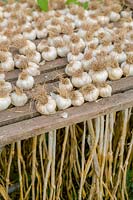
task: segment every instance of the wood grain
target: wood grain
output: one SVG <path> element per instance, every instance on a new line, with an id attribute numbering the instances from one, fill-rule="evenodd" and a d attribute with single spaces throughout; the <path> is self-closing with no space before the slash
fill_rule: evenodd
<path id="1" fill-rule="evenodd" d="M 117 94 L 112 95 L 110 98 L 105 98 L 98 100 L 100 101 L 90 103 L 86 103 L 80 107 L 72 107 L 64 111 L 68 113 L 68 118 L 66 119 L 62 118 L 62 115 L 63 111 L 57 112 L 56 114 L 49 116 L 40 116 L 36 117 L 16 123 L 1 127 L 0 128 L 0 146 L 3 146 L 11 143 L 18 140 L 22 140 L 27 139 L 36 135 L 39 135 L 54 129 L 58 129 L 72 124 L 81 122 L 85 120 L 95 118 L 101 115 L 103 115 L 116 111 L 124 110 L 125 109 L 133 106 L 133 90 L 129 90 L 129 91 L 123 93 Z"/>

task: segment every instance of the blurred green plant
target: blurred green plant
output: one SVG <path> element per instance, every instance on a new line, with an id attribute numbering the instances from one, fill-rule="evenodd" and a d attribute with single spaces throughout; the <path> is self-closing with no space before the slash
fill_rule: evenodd
<path id="1" fill-rule="evenodd" d="M 37 3 L 41 9 L 41 10 L 45 11 L 48 11 L 48 0 L 37 0 Z M 67 0 L 66 3 L 67 5 L 71 4 L 75 4 L 83 6 L 84 9 L 88 9 L 88 2 L 86 2 L 82 3 L 77 0 Z"/>
<path id="2" fill-rule="evenodd" d="M 133 170 L 128 170 L 127 175 L 127 187 L 129 198 L 129 200 L 133 200 Z"/>

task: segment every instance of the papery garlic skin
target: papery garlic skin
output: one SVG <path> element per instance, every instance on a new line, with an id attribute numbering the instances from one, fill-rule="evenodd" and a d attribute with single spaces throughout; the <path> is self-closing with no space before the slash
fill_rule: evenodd
<path id="1" fill-rule="evenodd" d="M 125 62 L 123 64 L 122 62 L 121 68 L 123 71 L 124 76 L 133 76 L 133 64 L 129 64 Z"/>
<path id="2" fill-rule="evenodd" d="M 29 49 L 34 51 L 35 49 L 36 51 L 36 46 L 32 41 L 28 40 L 27 41 L 27 45 L 19 49 L 19 53 L 25 55 L 26 55 L 27 50 L 29 50 Z"/>
<path id="3" fill-rule="evenodd" d="M 33 62 L 37 64 L 39 64 L 41 60 L 41 54 L 39 52 L 35 51 L 34 53 L 35 53 L 33 56 L 29 57 L 29 61 Z"/>
<path id="4" fill-rule="evenodd" d="M 113 50 L 110 54 L 112 58 L 113 57 L 116 61 L 117 59 L 118 63 L 120 63 L 125 62 L 127 57 L 125 53 L 126 52 L 118 53 L 114 51 Z"/>
<path id="5" fill-rule="evenodd" d="M 42 52 L 42 56 L 44 60 L 48 61 L 52 61 L 56 59 L 57 57 L 57 52 L 55 47 L 49 47 L 49 51 L 48 52 L 44 51 Z"/>
<path id="6" fill-rule="evenodd" d="M 34 78 L 30 75 L 27 74 L 27 75 L 26 79 L 22 80 L 22 78 L 21 80 L 19 76 L 18 79 L 16 83 L 16 86 L 20 88 L 20 89 L 27 90 L 32 89 L 34 84 Z"/>
<path id="7" fill-rule="evenodd" d="M 92 90 L 89 92 L 85 94 L 83 94 L 85 101 L 92 102 L 97 100 L 99 96 L 99 89 L 95 87 L 94 86 L 93 90 Z"/>
<path id="8" fill-rule="evenodd" d="M 29 75 L 33 76 L 37 76 L 40 75 L 39 65 L 35 64 L 37 63 L 32 62 L 28 62 L 28 67 L 23 71 L 26 71 Z"/>
<path id="9" fill-rule="evenodd" d="M 36 34 L 38 39 L 42 39 L 47 37 L 48 33 L 47 29 L 45 28 L 44 28 L 41 30 L 36 29 Z"/>
<path id="10" fill-rule="evenodd" d="M 72 61 L 66 66 L 65 71 L 65 73 L 70 76 L 71 76 L 77 71 L 82 69 L 82 65 L 80 61 Z"/>
<path id="11" fill-rule="evenodd" d="M 106 86 L 100 87 L 99 88 L 99 95 L 102 97 L 110 97 L 112 93 L 112 87 L 111 86 L 107 84 Z"/>
<path id="12" fill-rule="evenodd" d="M 122 69 L 119 67 L 114 68 L 108 67 L 110 68 L 107 68 L 110 81 L 111 80 L 118 80 L 122 77 L 123 73 Z"/>
<path id="13" fill-rule="evenodd" d="M 6 110 L 10 105 L 11 103 L 11 99 L 9 95 L 8 95 L 4 97 L 0 97 L 0 111 Z"/>
<path id="14" fill-rule="evenodd" d="M 68 79 L 67 78 L 68 83 L 67 84 L 63 84 L 61 80 L 59 83 L 59 88 L 60 90 L 64 90 L 71 91 L 73 88 L 73 86 L 70 80 Z"/>
<path id="15" fill-rule="evenodd" d="M 82 72 L 80 76 L 72 76 L 72 80 L 71 80 L 73 85 L 78 88 L 82 87 L 83 86 L 92 82 L 91 76 L 86 72 Z"/>
<path id="16" fill-rule="evenodd" d="M 35 105 L 38 112 L 44 115 L 48 115 L 53 114 L 56 112 L 56 102 L 52 97 L 48 95 L 47 98 L 48 96 L 48 101 L 44 106 L 42 103 L 38 102 L 37 101 Z"/>
<path id="17" fill-rule="evenodd" d="M 62 57 L 66 57 L 70 50 L 71 49 L 67 46 L 63 46 L 65 47 L 59 47 L 57 48 L 57 52 L 58 56 Z"/>
<path id="18" fill-rule="evenodd" d="M 77 97 L 76 99 L 71 98 L 71 102 L 73 106 L 81 106 L 84 102 L 84 98 L 81 92 L 77 90 L 73 91 Z"/>
<path id="19" fill-rule="evenodd" d="M 88 72 L 91 68 L 92 63 L 97 60 L 96 59 L 95 57 L 90 58 L 92 59 L 86 60 L 84 59 L 81 61 L 83 69 Z"/>
<path id="20" fill-rule="evenodd" d="M 32 41 L 36 39 L 36 30 L 32 29 L 34 30 L 31 30 L 31 32 L 23 32 L 23 34 L 24 38 L 28 40 L 32 40 Z"/>
<path id="21" fill-rule="evenodd" d="M 75 55 L 70 52 L 69 52 L 67 56 L 67 58 L 68 62 L 75 61 L 81 61 L 82 60 L 84 56 L 81 52 L 77 55 Z"/>
<path id="22" fill-rule="evenodd" d="M 15 93 L 17 92 L 12 92 L 14 93 L 11 93 L 11 101 L 14 106 L 18 107 L 23 106 L 27 103 L 28 99 L 27 95 L 25 93 L 19 94 Z"/>
<path id="23" fill-rule="evenodd" d="M 111 22 L 117 22 L 120 18 L 120 14 L 117 13 L 112 11 L 109 16 Z"/>
<path id="24" fill-rule="evenodd" d="M 93 71 L 92 68 L 89 72 L 89 74 L 91 77 L 93 82 L 95 83 L 95 82 L 99 83 L 104 82 L 106 81 L 108 77 L 108 73 L 106 69 L 99 71 Z"/>
<path id="25" fill-rule="evenodd" d="M 53 99 L 55 99 L 57 106 L 59 110 L 63 110 L 69 108 L 71 105 L 71 99 L 69 98 L 65 98 L 59 95 L 52 93 L 51 92 L 51 97 L 52 95 Z"/>
<path id="26" fill-rule="evenodd" d="M 14 70 L 14 62 L 12 57 L 10 56 L 6 58 L 8 59 L 4 62 L 1 62 L 0 65 L 2 69 L 6 72 L 8 72 Z"/>

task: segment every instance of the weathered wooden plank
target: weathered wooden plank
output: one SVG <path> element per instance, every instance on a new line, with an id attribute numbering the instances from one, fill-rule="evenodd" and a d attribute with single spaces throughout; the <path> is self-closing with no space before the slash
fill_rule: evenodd
<path id="1" fill-rule="evenodd" d="M 9 124 L 21 121 L 25 119 L 29 119 L 33 117 L 35 117 L 39 115 L 35 109 L 33 105 L 32 107 L 29 102 L 28 104 L 23 107 L 19 107 L 19 108 L 14 107 L 2 112 L 0 112 L 0 126 L 4 126 Z M 129 78 L 124 78 L 120 80 L 111 82 L 110 83 L 112 86 L 113 90 L 113 94 L 114 94 L 126 91 L 130 89 L 133 89 L 133 77 L 127 77 Z M 48 88 L 48 92 L 53 91 L 53 88 L 58 85 L 58 82 L 54 82 L 54 83 L 47 84 Z"/>
<path id="2" fill-rule="evenodd" d="M 72 107 L 66 110 L 65 110 L 68 114 L 68 118 L 66 119 L 62 118 L 62 115 L 61 115 L 64 111 L 60 111 L 53 115 L 49 116 L 41 116 L 26 120 L 13 124 L 1 127 L 0 130 L 0 146 L 5 146 L 3 145 L 9 144 L 15 141 L 20 140 L 27 139 L 36 135 L 39 135 L 43 133 L 54 129 L 58 129 L 72 124 L 81 122 L 85 120 L 90 119 L 116 111 L 124 110 L 125 109 L 133 106 L 133 90 L 126 91 L 128 92 L 113 95 L 109 98 L 105 98 L 98 100 L 100 101 L 90 103 L 86 103 L 80 107 Z"/>
<path id="3" fill-rule="evenodd" d="M 44 65 L 40 66 L 40 70 L 41 74 L 48 72 L 50 72 L 54 70 L 55 70 L 59 69 L 57 70 L 64 68 L 67 63 L 67 60 L 64 58 L 57 58 L 59 59 L 54 60 L 56 61 L 46 62 Z M 20 72 L 20 70 L 18 69 L 14 69 L 16 70 L 6 73 L 6 80 L 11 81 L 13 81 L 17 79 L 18 75 Z"/>

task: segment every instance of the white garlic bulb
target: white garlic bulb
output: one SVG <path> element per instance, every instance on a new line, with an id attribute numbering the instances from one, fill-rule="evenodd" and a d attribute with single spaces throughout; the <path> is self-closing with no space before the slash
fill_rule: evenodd
<path id="1" fill-rule="evenodd" d="M 34 78 L 26 72 L 22 71 L 24 72 L 20 73 L 18 79 L 16 83 L 16 86 L 20 88 L 21 89 L 28 90 L 33 88 L 34 82 Z"/>
<path id="2" fill-rule="evenodd" d="M 82 87 L 83 86 L 92 82 L 91 76 L 86 72 L 84 72 L 81 70 L 77 71 L 72 77 L 72 81 L 71 79 L 73 85 L 78 88 Z"/>
<path id="3" fill-rule="evenodd" d="M 81 61 L 82 60 L 84 56 L 83 53 L 81 53 L 79 49 L 74 48 L 71 53 L 70 51 L 67 55 L 67 58 L 68 62 L 75 61 Z"/>
<path id="4" fill-rule="evenodd" d="M 51 96 L 47 95 L 47 97 L 45 97 L 45 101 L 43 97 L 42 100 L 38 101 L 37 100 L 35 105 L 38 112 L 44 115 L 48 115 L 53 114 L 56 112 L 56 102 Z"/>
<path id="5" fill-rule="evenodd" d="M 6 80 L 5 79 L 5 74 L 3 69 L 1 67 L 0 70 L 0 81 Z"/>
<path id="6" fill-rule="evenodd" d="M 71 94 L 70 99 L 71 97 L 71 102 L 73 106 L 81 106 L 84 102 L 84 98 L 82 94 L 79 90 L 74 90 L 76 91 L 72 91 Z"/>
<path id="7" fill-rule="evenodd" d="M 69 108 L 71 105 L 71 99 L 69 98 L 68 91 L 66 90 L 61 91 L 63 90 L 59 90 L 59 94 L 51 93 L 52 98 L 55 99 L 57 106 L 59 110 L 63 110 Z"/>
<path id="8" fill-rule="evenodd" d="M 42 54 L 43 59 L 47 61 L 51 61 L 56 59 L 57 57 L 57 53 L 56 48 L 51 46 L 52 47 L 48 47 L 48 46 L 44 48 Z"/>
<path id="9" fill-rule="evenodd" d="M 41 60 L 41 54 L 39 52 L 28 49 L 26 51 L 26 55 L 29 61 L 33 62 L 37 64 L 39 64 Z"/>
<path id="10" fill-rule="evenodd" d="M 19 48 L 19 53 L 25 55 L 26 55 L 27 50 L 29 49 L 33 51 L 37 50 L 36 49 L 36 46 L 32 41 L 28 40 L 26 40 L 23 47 Z M 23 42 L 23 41 L 22 40 L 22 42 Z"/>
<path id="11" fill-rule="evenodd" d="M 99 96 L 99 89 L 97 88 L 92 84 L 89 84 L 81 88 L 81 90 L 80 90 L 84 97 L 85 101 L 87 101 L 92 102 L 97 100 Z"/>
<path id="12" fill-rule="evenodd" d="M 9 52 L 4 52 L 0 51 L 0 62 L 1 60 L 0 66 L 3 70 L 7 72 L 10 71 L 14 70 L 14 61 L 12 57 L 12 54 Z"/>
<path id="13" fill-rule="evenodd" d="M 122 69 L 120 68 L 118 62 L 115 60 L 111 60 L 110 64 L 111 66 L 112 67 L 107 67 L 107 69 L 110 81 L 111 80 L 118 80 L 122 77 L 123 73 Z"/>
<path id="14" fill-rule="evenodd" d="M 14 106 L 18 107 L 23 106 L 27 103 L 28 99 L 27 95 L 20 89 L 18 88 L 16 88 L 14 92 L 11 93 L 11 101 Z"/>
<path id="15" fill-rule="evenodd" d="M 4 80 L 1 80 L 0 83 L 0 88 L 4 91 L 10 93 L 12 91 L 12 87 L 11 83 Z"/>
<path id="16" fill-rule="evenodd" d="M 8 95 L 10 94 L 0 89 L 0 111 L 2 111 L 6 109 L 10 106 L 11 102 L 11 97 Z"/>
<path id="17" fill-rule="evenodd" d="M 36 31 L 37 38 L 40 39 L 46 38 L 48 34 L 48 32 L 47 28 L 43 27 L 42 29 L 37 28 Z"/>
<path id="18" fill-rule="evenodd" d="M 112 87 L 108 84 L 106 82 L 104 83 L 98 84 L 98 86 L 97 86 L 99 90 L 99 96 L 102 97 L 110 97 L 112 93 Z"/>
<path id="19" fill-rule="evenodd" d="M 31 28 L 32 27 L 28 27 L 23 30 L 23 35 L 25 39 L 30 40 L 35 40 L 36 38 L 36 30 Z"/>
<path id="20" fill-rule="evenodd" d="M 110 15 L 109 16 L 111 22 L 117 22 L 120 18 L 120 14 L 119 14 L 115 12 L 111 11 Z"/>
<path id="21" fill-rule="evenodd" d="M 106 81 L 108 77 L 108 73 L 106 69 L 102 63 L 98 62 L 94 62 L 92 66 L 92 69 L 90 69 L 89 74 L 91 77 L 93 82 L 100 82 L 98 83 L 105 82 Z"/>
<path id="22" fill-rule="evenodd" d="M 26 68 L 23 70 L 26 71 L 29 75 L 33 76 L 37 76 L 41 74 L 40 73 L 39 67 L 40 69 L 39 65 L 35 64 L 37 63 L 32 62 L 28 62 L 28 64 Z"/>
<path id="23" fill-rule="evenodd" d="M 91 51 L 90 53 L 89 51 L 85 53 L 84 56 L 83 60 L 81 61 L 83 69 L 86 71 L 89 71 L 91 67 L 92 63 L 96 60 L 95 56 L 94 58 Z"/>
<path id="24" fill-rule="evenodd" d="M 82 52 L 84 50 L 85 46 L 85 44 L 82 38 L 81 39 L 78 35 L 74 34 L 73 34 L 70 39 L 71 43 L 70 44 L 70 48 L 77 48 Z"/>
<path id="25" fill-rule="evenodd" d="M 38 45 L 37 44 L 37 49 L 39 52 L 43 52 L 43 50 L 46 46 L 47 48 L 47 41 L 43 39 L 43 41 L 42 39 Z"/>
<path id="26" fill-rule="evenodd" d="M 66 90 L 71 91 L 73 88 L 73 86 L 69 78 L 60 78 L 59 85 L 59 89 L 62 90 Z"/>
<path id="27" fill-rule="evenodd" d="M 77 71 L 81 69 L 82 69 L 82 65 L 80 61 L 72 61 L 66 66 L 65 71 L 65 73 L 70 76 L 71 76 Z"/>
<path id="28" fill-rule="evenodd" d="M 121 66 L 122 71 L 123 69 L 123 74 L 126 76 L 133 76 L 133 55 L 128 55 L 127 58 L 126 62 L 122 63 Z"/>

